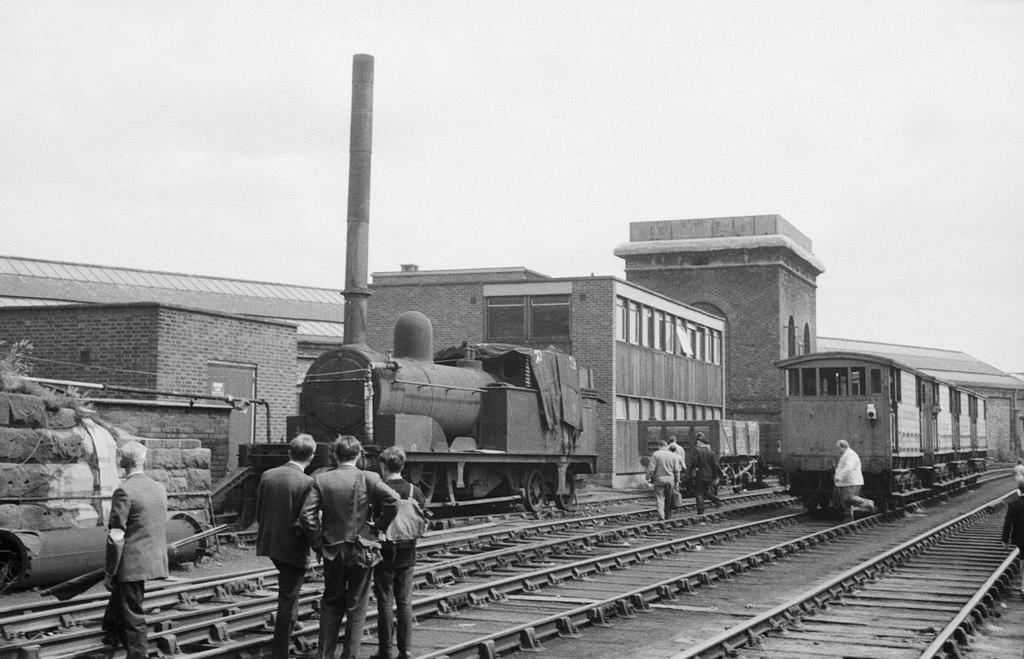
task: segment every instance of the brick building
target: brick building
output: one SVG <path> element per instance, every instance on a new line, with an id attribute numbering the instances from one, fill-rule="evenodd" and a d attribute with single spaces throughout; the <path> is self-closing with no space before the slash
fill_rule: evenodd
<path id="1" fill-rule="evenodd" d="M 713 314 L 679 303 L 658 293 L 613 277 L 552 278 L 524 268 L 424 271 L 405 265 L 403 271 L 373 273 L 368 318 L 368 344 L 384 351 L 392 346 L 392 329 L 399 314 L 410 309 L 424 313 L 433 323 L 435 349 L 463 343 L 510 343 L 533 347 L 555 346 L 573 355 L 581 366 L 590 370 L 592 387 L 606 404 L 597 406 L 597 445 L 599 481 L 617 486 L 634 485 L 643 472 L 638 420 L 722 419 L 724 403 L 723 320 Z"/>
<path id="2" fill-rule="evenodd" d="M 296 326 L 291 323 L 146 302 L 122 304 L 56 305 L 8 307 L 0 309 L 0 337 L 9 342 L 27 339 L 32 342 L 32 376 L 101 384 L 111 389 L 97 392 L 97 397 L 135 398 L 134 405 L 122 400 L 104 403 L 110 414 L 134 432 L 152 437 L 201 439 L 211 451 L 211 472 L 216 479 L 237 466 L 238 446 L 257 437 L 284 440 L 284 416 L 295 408 Z M 210 405 L 206 399 L 148 395 L 146 391 L 203 395 L 224 395 L 266 401 L 266 405 L 238 405 L 229 410 L 228 441 L 223 442 L 224 419 L 221 411 L 226 404 Z M 187 415 L 177 414 L 175 409 L 198 407 Z M 156 397 L 168 399 L 162 402 L 148 400 Z"/>
<path id="3" fill-rule="evenodd" d="M 816 322 L 816 279 L 825 268 L 813 255 L 811 241 L 779 215 L 764 215 L 630 223 L 630 242 L 618 246 L 613 253 L 624 259 L 627 280 L 725 319 L 728 368 L 726 383 L 726 407 L 729 418 L 760 422 L 762 448 L 779 439 L 780 400 L 776 360 L 815 350 Z"/>

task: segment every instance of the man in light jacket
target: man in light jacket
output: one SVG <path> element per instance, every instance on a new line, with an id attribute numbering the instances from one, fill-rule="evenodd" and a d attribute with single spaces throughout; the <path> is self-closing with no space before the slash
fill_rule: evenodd
<path id="1" fill-rule="evenodd" d="M 669 450 L 666 440 L 659 440 L 659 448 L 651 455 L 647 470 L 647 480 L 653 484 L 656 504 L 659 518 L 663 520 L 671 517 L 674 501 L 674 493 L 679 483 L 682 473 L 678 456 Z"/>
<path id="2" fill-rule="evenodd" d="M 167 578 L 169 571 L 166 531 L 168 517 L 166 488 L 143 472 L 148 448 L 133 439 L 118 448 L 118 457 L 126 475 L 113 494 L 109 519 L 104 583 L 111 595 L 103 617 L 102 627 L 106 641 L 115 646 L 119 643 L 125 647 L 127 659 L 145 659 L 148 655 L 148 635 L 143 604 L 146 580 Z"/>
<path id="3" fill-rule="evenodd" d="M 860 493 L 864 483 L 860 458 L 846 440 L 839 440 L 836 445 L 841 452 L 834 474 L 834 483 L 845 513 L 845 518 L 848 522 L 853 520 L 853 511 L 859 511 L 873 513 L 877 511 L 875 505 L 871 500 L 861 497 Z"/>

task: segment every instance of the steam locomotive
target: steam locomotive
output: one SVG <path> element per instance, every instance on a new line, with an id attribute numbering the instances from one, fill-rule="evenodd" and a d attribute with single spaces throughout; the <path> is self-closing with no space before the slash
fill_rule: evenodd
<path id="1" fill-rule="evenodd" d="M 793 494 L 802 498 L 809 510 L 836 510 L 832 476 L 839 455 L 836 442 L 844 438 L 860 456 L 865 483 L 861 492 L 881 509 L 903 505 L 936 491 L 941 492 L 973 485 L 986 467 L 987 447 L 984 397 L 883 356 L 852 352 L 811 353 L 776 362 L 783 373 L 781 467 Z"/>
<path id="2" fill-rule="evenodd" d="M 375 455 L 384 448 L 397 445 L 407 453 L 407 478 L 420 487 L 432 507 L 452 507 L 489 502 L 522 501 L 528 510 L 538 510 L 550 500 L 563 509 L 574 505 L 576 476 L 595 472 L 594 432 L 596 397 L 580 387 L 580 369 L 572 357 L 556 350 L 536 350 L 507 345 L 465 345 L 433 353 L 431 321 L 420 312 L 406 312 L 396 320 L 392 353 L 382 353 L 362 344 L 350 344 L 321 354 L 310 367 L 300 389 L 299 414 L 288 419 L 288 437 L 305 431 L 324 444 L 343 434 L 359 437 L 366 451 L 365 468 L 375 468 Z M 287 445 L 270 443 L 247 446 L 247 460 L 257 473 L 286 461 Z M 325 445 L 314 468 L 328 459 Z"/>

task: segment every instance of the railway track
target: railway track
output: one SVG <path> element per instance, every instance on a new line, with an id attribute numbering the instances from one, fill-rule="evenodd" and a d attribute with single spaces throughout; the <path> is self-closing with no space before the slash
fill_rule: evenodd
<path id="1" fill-rule="evenodd" d="M 456 583 L 473 574 L 486 574 L 576 548 L 621 542 L 626 538 L 661 532 L 665 528 L 686 526 L 696 520 L 679 518 L 670 522 L 658 522 L 653 507 L 633 510 L 545 520 L 519 520 L 432 533 L 420 542 L 416 584 L 425 591 Z M 148 618 L 155 643 L 162 652 L 177 652 L 184 647 L 205 651 L 204 644 L 221 649 L 232 635 L 261 634 L 270 622 L 275 600 L 276 571 L 271 569 L 181 582 L 168 582 L 147 591 L 147 607 L 157 612 Z M 69 604 L 40 601 L 29 611 L 0 610 L 0 635 L 4 640 L 0 657 L 87 656 L 102 649 L 97 629 L 107 597 L 104 592 L 82 597 Z M 749 514 L 751 510 L 793 504 L 793 500 L 774 491 L 762 490 L 735 497 L 728 510 L 704 518 L 712 521 L 723 516 Z M 303 597 L 303 615 L 315 616 L 321 585 L 315 576 L 307 585 Z M 266 641 L 261 636 L 256 646 Z"/>
<path id="2" fill-rule="evenodd" d="M 925 516 L 902 510 L 843 525 L 809 519 L 802 511 L 783 514 L 752 510 L 786 502 L 775 493 L 761 493 L 753 503 L 733 506 L 703 518 L 688 517 L 658 523 L 651 509 L 568 518 L 484 526 L 433 533 L 422 541 L 414 610 L 419 622 L 413 637 L 416 657 L 496 656 L 549 647 L 557 657 L 620 657 L 633 627 L 674 630 L 678 638 L 671 650 L 658 649 L 662 657 L 696 644 L 757 615 L 768 603 L 762 593 L 800 585 L 794 574 L 807 578 L 821 572 L 823 563 L 839 567 L 869 547 L 889 546 L 912 531 L 934 525 L 933 517 L 946 506 L 939 498 Z M 254 657 L 265 651 L 273 627 L 275 572 L 236 574 L 218 583 L 216 579 L 176 592 L 177 585 L 146 595 L 165 605 L 149 617 L 153 648 L 190 657 Z M 106 598 L 101 593 L 93 604 L 94 612 L 58 610 L 34 612 L 34 627 L 25 627 L 29 619 L 0 615 L 0 631 L 6 640 L 0 658 L 90 657 L 101 650 L 95 626 Z M 298 647 L 311 648 L 315 642 L 320 582 L 307 583 L 300 602 L 302 625 L 293 636 Z M 376 616 L 371 612 L 367 625 L 371 638 Z"/>

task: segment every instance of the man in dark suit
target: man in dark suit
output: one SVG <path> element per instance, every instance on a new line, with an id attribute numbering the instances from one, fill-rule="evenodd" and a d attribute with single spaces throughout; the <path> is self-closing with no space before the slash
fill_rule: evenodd
<path id="1" fill-rule="evenodd" d="M 1024 563 L 1024 484 L 1018 484 L 1018 498 L 1008 504 L 1002 534 L 1002 540 L 1004 547 L 1008 547 L 1011 543 L 1017 546 L 1020 553 L 1018 560 Z M 1021 597 L 1024 598 L 1024 569 L 1022 569 L 1022 580 L 1020 592 Z"/>
<path id="2" fill-rule="evenodd" d="M 118 449 L 118 455 L 126 476 L 114 493 L 109 519 L 104 582 L 111 596 L 104 614 L 102 626 L 106 639 L 113 644 L 120 643 L 127 650 L 127 659 L 145 659 L 148 654 L 148 638 L 143 606 L 145 580 L 165 578 L 169 575 L 166 532 L 167 524 L 167 495 L 164 487 L 143 472 L 147 451 L 144 445 L 136 441 L 128 441 Z"/>
<path id="3" fill-rule="evenodd" d="M 719 470 L 717 458 L 711 448 L 703 433 L 698 432 L 696 438 L 697 447 L 691 467 L 691 474 L 695 491 L 697 514 L 703 514 L 705 510 L 704 498 L 708 499 L 718 507 L 722 504 L 713 490 L 717 482 Z"/>
<path id="4" fill-rule="evenodd" d="M 292 440 L 289 449 L 289 463 L 269 470 L 262 475 L 257 492 L 256 515 L 258 526 L 256 541 L 257 555 L 270 557 L 278 572 L 278 602 L 271 656 L 283 659 L 289 656 L 291 633 L 297 616 L 299 595 L 305 574 L 310 545 L 297 524 L 303 502 L 312 485 L 313 479 L 305 474 L 316 449 L 316 441 L 309 434 L 300 434 Z"/>
<path id="5" fill-rule="evenodd" d="M 335 469 L 317 474 L 302 508 L 300 520 L 312 547 L 323 555 L 324 563 L 324 590 L 321 602 L 321 617 L 318 642 L 318 658 L 333 659 L 342 620 L 345 616 L 345 633 L 342 659 L 357 659 L 360 647 L 374 563 L 367 561 L 364 547 L 368 542 L 379 547 L 369 523 L 371 507 L 378 512 L 377 528 L 386 528 L 396 515 L 398 498 L 395 492 L 384 483 L 378 474 L 361 470 L 355 465 L 362 452 L 361 443 L 353 436 L 341 436 L 331 445 L 339 464 Z M 379 550 L 375 556 L 379 563 Z"/>

